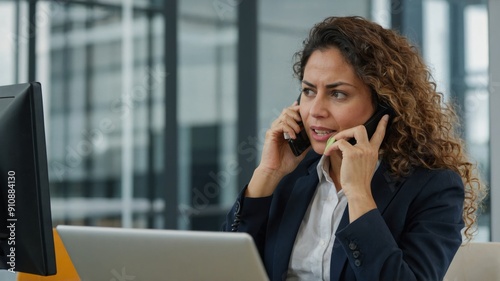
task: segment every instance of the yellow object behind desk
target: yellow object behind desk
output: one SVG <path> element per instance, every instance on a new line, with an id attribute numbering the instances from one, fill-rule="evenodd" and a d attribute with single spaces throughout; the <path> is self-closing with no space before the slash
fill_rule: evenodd
<path id="1" fill-rule="evenodd" d="M 56 229 L 53 229 L 55 251 L 56 261 L 57 274 L 52 276 L 40 276 L 31 274 L 23 273 L 18 273 L 17 277 L 17 281 L 81 281 L 65 248 L 62 241 L 57 233 Z"/>

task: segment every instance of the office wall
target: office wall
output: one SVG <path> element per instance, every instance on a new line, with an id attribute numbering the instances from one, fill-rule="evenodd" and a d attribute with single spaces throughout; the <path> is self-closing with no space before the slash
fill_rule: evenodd
<path id="1" fill-rule="evenodd" d="M 290 104 L 298 95 L 299 85 L 292 75 L 293 53 L 298 50 L 311 25 L 330 15 L 359 15 L 374 19 L 382 18 L 386 27 L 391 16 L 400 15 L 405 7 L 397 0 L 364 0 L 342 1 L 317 0 L 310 2 L 296 0 L 256 1 L 257 11 L 244 10 L 247 1 L 213 0 L 181 0 L 168 18 L 176 22 L 177 37 L 171 37 L 166 28 L 165 12 L 164 1 L 134 1 L 132 45 L 134 72 L 132 100 L 123 100 L 122 51 L 123 1 L 47 1 L 39 0 L 37 6 L 37 80 L 41 81 L 45 89 L 50 172 L 54 207 L 53 214 L 56 220 L 68 223 L 120 225 L 122 178 L 133 174 L 134 206 L 134 227 L 164 227 L 161 221 L 170 216 L 178 228 L 218 228 L 218 220 L 227 210 L 241 186 L 236 180 L 242 173 L 234 163 L 255 165 L 261 152 L 252 150 L 250 155 L 237 135 L 244 131 L 247 144 L 260 151 L 264 131 L 283 108 Z M 447 94 L 459 96 L 469 108 L 465 117 L 469 148 L 489 173 L 489 132 L 491 136 L 491 171 L 499 170 L 499 128 L 483 128 L 488 122 L 488 105 L 491 120 L 498 120 L 498 106 L 499 78 L 498 54 L 491 52 L 490 86 L 481 81 L 488 78 L 486 67 L 477 72 L 454 68 L 448 63 L 464 61 L 464 44 L 449 40 L 450 34 L 465 41 L 468 34 L 484 34 L 484 27 L 466 32 L 452 21 L 450 17 L 486 13 L 485 1 L 469 1 L 423 0 L 423 10 L 412 15 L 416 20 L 406 24 L 409 31 L 423 29 L 423 54 L 435 71 L 440 89 Z M 0 73 L 0 84 L 23 82 L 28 77 L 27 49 L 28 35 L 27 0 L 14 1 L 0 1 L 0 29 L 7 43 L 0 46 L 0 61 L 5 67 Z M 250 24 L 245 20 L 237 18 L 239 9 L 256 20 L 256 103 L 252 105 L 257 115 L 242 115 L 237 111 L 240 100 L 238 72 L 242 66 L 238 61 L 245 53 L 239 54 L 240 25 Z M 133 170 L 127 175 L 122 169 L 124 130 L 121 116 L 133 109 Z M 166 133 L 177 137 L 179 153 L 169 159 L 178 168 L 169 174 L 164 164 L 167 156 Z M 176 64 L 166 70 L 165 57 L 172 56 L 163 41 L 177 42 Z M 168 121 L 179 127 L 178 135 L 166 131 L 166 108 L 176 108 L 176 117 Z M 490 30 L 499 25 L 498 1 L 490 0 Z M 500 49 L 497 34 L 490 32 L 490 50 Z M 491 173 L 493 202 L 500 201 L 495 191 L 498 174 Z M 177 81 L 177 90 L 168 92 L 165 87 L 174 76 Z M 480 231 L 489 233 L 490 218 L 487 212 Z M 255 126 L 255 132 L 239 125 L 242 119 Z M 486 43 L 482 43 L 479 52 L 473 44 L 468 47 L 469 51 L 482 54 Z M 490 219 L 499 240 L 498 219 Z M 178 96 L 174 104 L 164 100 L 166 95 Z M 464 82 L 468 73 L 473 77 L 470 84 Z M 498 206 L 492 203 L 493 213 L 499 214 Z M 487 98 L 488 86 L 491 91 L 490 105 Z M 93 202 L 104 208 L 95 208 L 87 202 Z M 178 183 L 164 176 L 178 177 Z M 451 90 L 452 83 L 462 83 Z M 463 76 L 452 76 L 451 70 Z M 463 9 L 468 6 L 473 6 L 464 13 Z"/>
<path id="2" fill-rule="evenodd" d="M 490 180 L 491 216 L 491 235 L 492 241 L 500 242 L 500 173 L 497 172 L 500 171 L 500 123 L 497 121 L 500 120 L 500 110 L 497 109 L 500 107 L 500 51 L 500 34 L 499 30 L 500 24 L 500 1 L 496 0 L 489 0 L 489 57 L 490 67 L 489 71 L 490 99 L 489 103 L 490 113 L 490 138 L 491 162 L 490 166 L 492 171 Z"/>

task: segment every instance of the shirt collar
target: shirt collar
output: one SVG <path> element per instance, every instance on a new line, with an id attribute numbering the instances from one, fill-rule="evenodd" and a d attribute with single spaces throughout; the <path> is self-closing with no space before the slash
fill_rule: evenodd
<path id="1" fill-rule="evenodd" d="M 319 181 L 320 183 L 323 179 L 333 184 L 333 180 L 331 178 L 329 174 L 330 165 L 331 165 L 329 156 L 323 155 L 322 156 L 319 161 L 316 168 L 318 176 Z M 374 172 L 379 168 L 380 164 L 380 158 L 377 162 Z"/>
<path id="2" fill-rule="evenodd" d="M 333 183 L 333 182 L 329 174 L 330 164 L 330 160 L 329 156 L 323 155 L 322 156 L 317 165 L 317 171 L 319 182 L 323 181 L 321 180 L 326 180 L 329 182 Z"/>

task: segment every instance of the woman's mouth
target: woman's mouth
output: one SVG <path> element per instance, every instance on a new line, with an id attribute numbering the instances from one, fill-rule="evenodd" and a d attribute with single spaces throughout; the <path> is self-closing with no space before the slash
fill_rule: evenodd
<path id="1" fill-rule="evenodd" d="M 311 128 L 312 133 L 311 136 L 314 140 L 322 142 L 324 141 L 326 142 L 329 138 L 330 136 L 336 132 L 335 130 L 331 130 L 324 128 Z"/>
<path id="2" fill-rule="evenodd" d="M 327 135 L 333 133 L 333 130 L 319 130 L 313 129 L 313 130 L 317 135 L 322 136 Z"/>

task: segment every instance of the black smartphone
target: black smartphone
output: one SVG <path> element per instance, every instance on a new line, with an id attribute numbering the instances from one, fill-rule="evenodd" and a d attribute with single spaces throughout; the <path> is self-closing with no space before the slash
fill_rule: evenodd
<path id="1" fill-rule="evenodd" d="M 297 134 L 296 135 L 296 139 L 288 139 L 288 142 L 291 149 L 295 156 L 299 156 L 311 145 L 305 129 L 302 122 L 298 122 L 299 126 L 301 127 L 301 131 Z M 297 101 L 298 105 L 300 102 L 301 94 L 299 94 Z"/>
<path id="2" fill-rule="evenodd" d="M 391 107 L 384 103 L 379 103 L 376 111 L 364 124 L 365 127 L 367 132 L 368 139 L 372 139 L 371 138 L 375 132 L 379 122 L 380 122 L 381 118 L 386 114 L 390 115 L 389 116 L 388 127 L 390 123 L 391 124 L 394 113 L 393 109 Z M 347 141 L 352 145 L 356 145 L 356 139 L 352 138 Z"/>
<path id="3" fill-rule="evenodd" d="M 394 115 L 393 109 L 389 105 L 380 102 L 376 111 L 364 125 L 366 127 L 368 138 L 370 139 L 376 130 L 377 126 L 381 119 L 385 114 L 389 114 L 389 120 L 388 124 L 390 124 Z M 297 135 L 296 139 L 287 139 L 291 149 L 295 156 L 299 156 L 310 146 L 310 142 L 307 135 L 305 129 L 302 129 Z M 355 146 L 356 141 L 353 137 L 347 141 L 351 144 Z M 300 100 L 301 94 L 296 101 L 300 104 Z M 302 122 L 299 122 L 299 125 L 303 128 Z"/>

